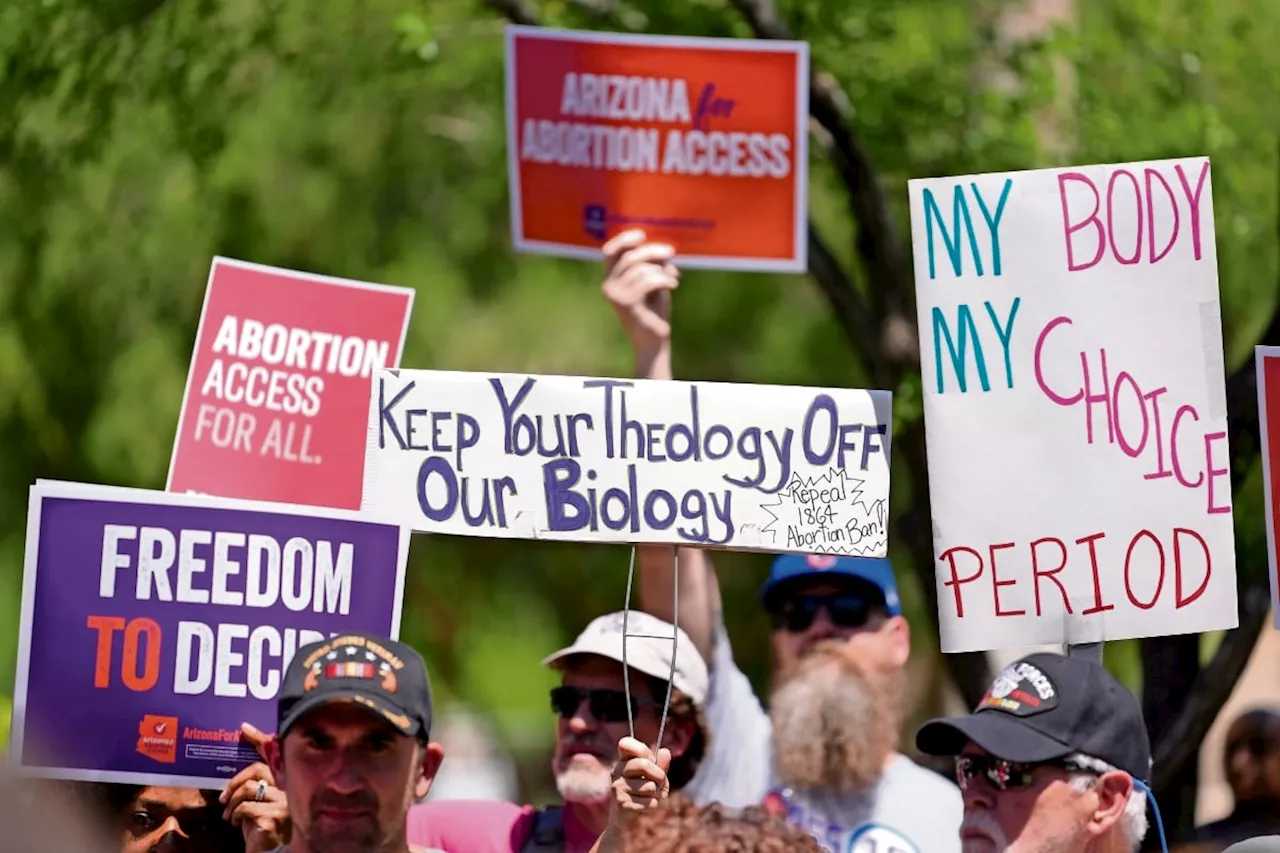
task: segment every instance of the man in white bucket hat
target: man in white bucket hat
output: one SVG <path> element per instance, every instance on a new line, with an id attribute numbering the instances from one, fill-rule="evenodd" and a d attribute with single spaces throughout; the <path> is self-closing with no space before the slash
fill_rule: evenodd
<path id="1" fill-rule="evenodd" d="M 632 732 L 646 745 L 656 745 L 661 731 L 660 758 L 674 792 L 691 780 L 707 748 L 708 736 L 702 708 L 706 700 L 709 681 L 707 667 L 689 636 L 668 622 L 638 611 L 611 613 L 594 619 L 570 645 L 545 658 L 543 664 L 561 673 L 561 683 L 550 691 L 551 707 L 557 716 L 556 745 L 551 766 L 563 804 L 544 808 L 497 802 L 438 801 L 413 807 L 409 816 L 409 838 L 413 843 L 450 850 L 507 851 L 514 853 L 586 853 L 607 825 L 611 797 L 612 769 L 618 753 L 618 741 Z M 663 727 L 663 708 L 670 686 L 670 707 Z M 628 678 L 623 674 L 625 622 L 625 659 Z"/>

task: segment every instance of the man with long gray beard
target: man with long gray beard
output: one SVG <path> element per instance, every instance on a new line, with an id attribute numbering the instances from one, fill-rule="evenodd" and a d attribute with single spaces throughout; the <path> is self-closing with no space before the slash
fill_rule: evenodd
<path id="1" fill-rule="evenodd" d="M 685 793 L 700 803 L 719 801 L 734 808 L 764 803 L 807 831 L 833 853 L 954 853 L 960 849 L 961 795 L 954 784 L 914 763 L 896 750 L 905 718 L 904 669 L 909 653 L 909 627 L 901 612 L 894 576 L 887 559 L 787 555 L 777 558 L 760 598 L 772 624 L 774 687 L 767 715 L 744 674 L 736 666 L 721 614 L 718 581 L 705 551 L 683 547 L 679 551 L 680 626 L 690 635 L 708 665 L 710 680 L 706 711 L 713 746 Z M 605 245 L 606 278 L 603 289 L 634 346 L 637 378 L 671 380 L 670 294 L 680 283 L 672 246 L 647 242 L 643 232 L 627 231 Z M 645 545 L 637 549 L 641 607 L 665 620 L 674 617 L 673 548 Z"/>

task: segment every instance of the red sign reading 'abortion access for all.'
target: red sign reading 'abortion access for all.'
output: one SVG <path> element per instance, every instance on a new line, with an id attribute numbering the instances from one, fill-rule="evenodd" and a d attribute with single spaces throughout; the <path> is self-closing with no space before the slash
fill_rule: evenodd
<path id="1" fill-rule="evenodd" d="M 614 234 L 633 227 L 675 246 L 682 266 L 800 273 L 807 267 L 807 196 L 808 48 L 805 42 L 628 35 L 509 26 L 507 33 L 506 98 L 513 243 L 518 250 L 597 259 L 602 242 Z"/>
<path id="2" fill-rule="evenodd" d="M 211 269 L 169 473 L 168 490 L 354 510 L 360 508 L 364 463 L 364 442 L 373 370 L 399 366 L 415 291 L 215 258 Z"/>

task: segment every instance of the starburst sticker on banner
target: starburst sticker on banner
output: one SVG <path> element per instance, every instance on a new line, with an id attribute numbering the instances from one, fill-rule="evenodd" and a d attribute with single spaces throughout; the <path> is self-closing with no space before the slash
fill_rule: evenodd
<path id="1" fill-rule="evenodd" d="M 761 505 L 774 519 L 761 529 L 762 536 L 769 536 L 773 545 L 781 550 L 865 556 L 884 553 L 887 546 L 887 507 L 883 498 L 869 502 L 863 499 L 863 480 L 849 477 L 844 470 L 832 468 L 823 475 L 807 479 L 795 474 L 783 489 L 777 492 L 777 503 Z"/>

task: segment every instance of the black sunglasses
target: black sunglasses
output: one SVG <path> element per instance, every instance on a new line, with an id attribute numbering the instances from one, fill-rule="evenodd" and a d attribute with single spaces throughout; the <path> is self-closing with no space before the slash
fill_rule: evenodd
<path id="1" fill-rule="evenodd" d="M 864 595 L 856 593 L 836 593 L 823 595 L 794 595 L 780 600 L 770 613 L 774 629 L 797 633 L 805 631 L 810 628 L 820 612 L 825 609 L 832 623 L 839 627 L 854 629 L 865 626 L 879 606 L 877 602 Z"/>
<path id="2" fill-rule="evenodd" d="M 980 777 L 999 791 L 1023 789 L 1033 785 L 1035 773 L 1041 767 L 1056 767 L 1075 772 L 1095 772 L 1069 759 L 1030 763 L 1014 762 L 988 755 L 975 756 L 963 755 L 955 758 L 955 775 L 958 786 L 964 790 Z"/>
<path id="3" fill-rule="evenodd" d="M 570 686 L 561 686 L 551 689 L 550 696 L 552 710 L 560 717 L 567 718 L 574 716 L 584 700 L 588 702 L 590 712 L 594 718 L 604 723 L 614 723 L 625 722 L 629 720 L 627 695 L 624 691 L 609 689 L 582 689 Z M 634 717 L 641 706 L 658 705 L 654 700 L 632 694 L 630 698 L 630 716 Z"/>

